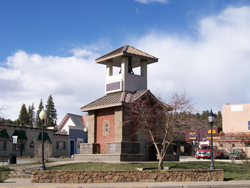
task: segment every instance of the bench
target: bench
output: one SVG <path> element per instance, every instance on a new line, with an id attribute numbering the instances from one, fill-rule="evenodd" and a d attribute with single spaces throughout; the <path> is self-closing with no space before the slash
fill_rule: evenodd
<path id="1" fill-rule="evenodd" d="M 0 163 L 1 161 L 3 165 L 4 163 L 5 162 L 9 163 L 8 162 L 9 157 L 7 156 L 0 156 Z"/>

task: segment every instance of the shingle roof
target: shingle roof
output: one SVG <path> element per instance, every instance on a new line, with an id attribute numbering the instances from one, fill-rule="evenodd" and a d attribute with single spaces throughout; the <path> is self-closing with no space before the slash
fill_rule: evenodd
<path id="1" fill-rule="evenodd" d="M 148 90 L 141 90 L 139 91 L 134 92 L 136 93 L 125 92 L 121 92 L 111 93 L 104 96 L 86 105 L 81 108 L 81 111 L 87 111 L 94 110 L 111 107 L 120 106 L 121 106 L 127 103 L 131 103 L 142 97 L 147 94 L 154 95 Z"/>
<path id="2" fill-rule="evenodd" d="M 79 116 L 74 114 L 70 114 L 68 113 L 69 116 L 77 128 L 78 127 L 84 127 L 84 126 L 80 118 L 82 118 L 82 116 Z"/>
<path id="3" fill-rule="evenodd" d="M 107 60 L 112 59 L 116 57 L 125 56 L 136 57 L 147 60 L 149 64 L 150 63 L 153 63 L 158 61 L 158 58 L 155 57 L 149 54 L 135 48 L 131 46 L 127 45 L 125 45 L 111 52 L 100 57 L 95 60 L 97 64 L 98 63 L 103 63 Z"/>

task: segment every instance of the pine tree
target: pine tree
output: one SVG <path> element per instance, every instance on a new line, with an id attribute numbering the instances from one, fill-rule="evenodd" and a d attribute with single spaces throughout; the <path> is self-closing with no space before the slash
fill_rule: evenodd
<path id="1" fill-rule="evenodd" d="M 28 119 L 29 121 L 27 110 L 25 104 L 23 104 L 21 108 L 19 118 L 21 127 L 22 126 L 27 126 L 28 124 Z"/>
<path id="2" fill-rule="evenodd" d="M 35 116 L 34 118 L 35 111 L 34 102 L 31 107 L 30 105 L 28 111 L 28 116 L 29 120 L 28 121 L 28 125 L 29 127 L 33 127 L 35 122 Z"/>
<path id="3" fill-rule="evenodd" d="M 219 110 L 217 116 L 219 119 L 222 119 L 222 114 Z"/>
<path id="4" fill-rule="evenodd" d="M 36 127 L 42 127 L 42 121 L 39 116 L 39 114 L 44 107 L 43 108 L 43 103 L 41 98 L 41 100 L 36 114 Z"/>
<path id="5" fill-rule="evenodd" d="M 54 127 L 56 126 L 57 114 L 57 109 L 56 111 L 52 96 L 51 94 L 48 99 L 46 107 L 47 121 L 47 127 Z"/>

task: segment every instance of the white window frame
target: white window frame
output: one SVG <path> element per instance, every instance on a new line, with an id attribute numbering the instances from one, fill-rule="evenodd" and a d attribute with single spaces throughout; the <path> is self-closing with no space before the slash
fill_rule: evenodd
<path id="1" fill-rule="evenodd" d="M 109 136 L 110 132 L 110 124 L 109 120 L 104 120 L 103 123 L 103 135 L 105 136 Z"/>

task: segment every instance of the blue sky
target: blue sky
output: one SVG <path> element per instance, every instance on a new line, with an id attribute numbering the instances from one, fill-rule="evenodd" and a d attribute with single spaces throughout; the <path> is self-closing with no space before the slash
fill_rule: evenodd
<path id="1" fill-rule="evenodd" d="M 166 98 L 174 91 L 185 91 L 193 97 L 196 106 L 200 111 L 212 108 L 216 111 L 221 110 L 223 104 L 249 103 L 249 79 L 248 75 L 250 42 L 249 32 L 250 28 L 250 1 L 246 0 L 160 0 L 78 0 L 25 1 L 10 1 L 0 1 L 0 106 L 4 107 L 3 116 L 7 118 L 17 119 L 22 104 L 30 105 L 34 102 L 37 109 L 41 97 L 46 104 L 48 96 L 52 94 L 58 113 L 58 123 L 67 112 L 81 114 L 80 107 L 104 95 L 105 73 L 105 67 L 95 63 L 95 59 L 126 44 L 135 47 L 159 58 L 159 62 L 149 66 L 148 88 L 153 92 Z"/>

